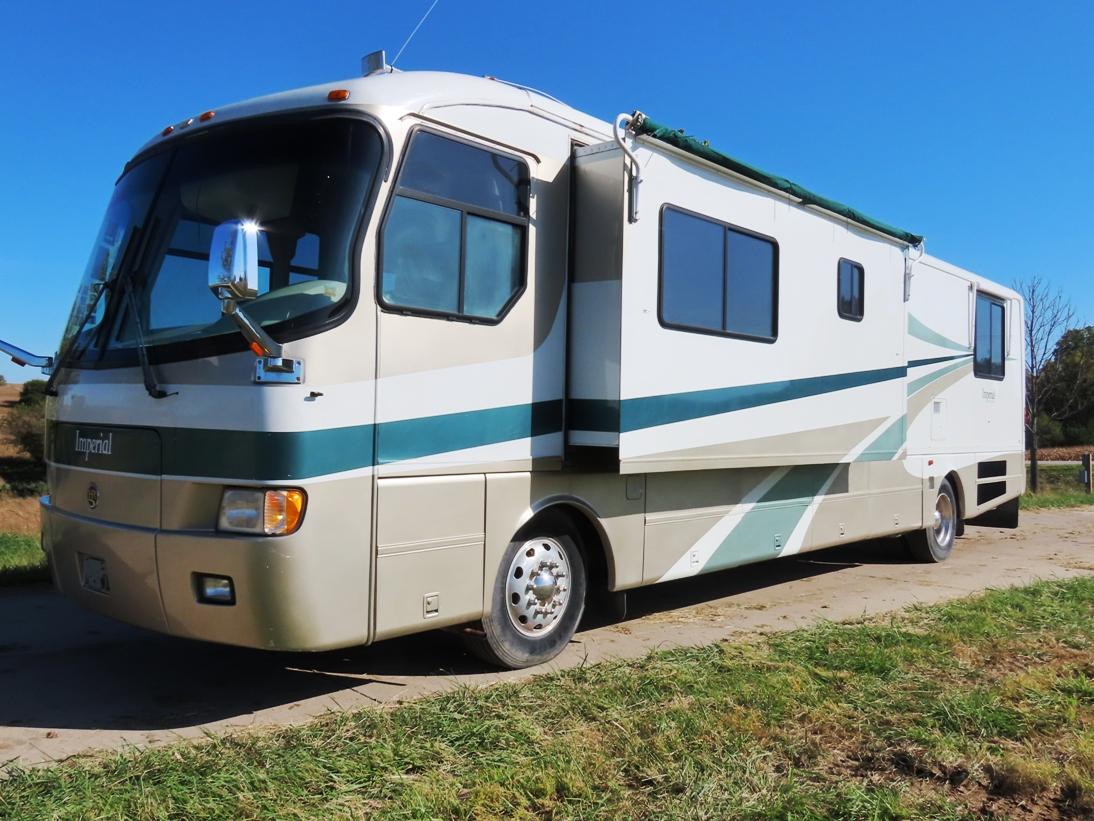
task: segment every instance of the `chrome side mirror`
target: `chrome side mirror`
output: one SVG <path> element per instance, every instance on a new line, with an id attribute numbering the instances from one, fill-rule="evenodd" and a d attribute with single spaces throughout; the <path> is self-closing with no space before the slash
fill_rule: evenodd
<path id="1" fill-rule="evenodd" d="M 208 282 L 210 288 L 217 297 L 225 303 L 225 313 L 229 312 L 227 303 L 254 299 L 258 294 L 259 281 L 258 274 L 258 225 L 252 221 L 236 221 L 223 222 L 214 229 L 209 255 Z"/>
<path id="2" fill-rule="evenodd" d="M 240 307 L 239 303 L 256 298 L 259 290 L 258 265 L 258 226 L 255 222 L 235 220 L 222 223 L 214 229 L 209 255 L 208 286 L 221 303 L 222 312 L 233 320 L 257 357 L 255 382 L 303 383 L 303 361 L 284 358 L 282 345 L 274 339 Z"/>

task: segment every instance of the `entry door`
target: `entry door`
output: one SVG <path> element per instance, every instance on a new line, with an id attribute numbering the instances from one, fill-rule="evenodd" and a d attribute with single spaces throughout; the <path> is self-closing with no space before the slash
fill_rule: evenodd
<path id="1" fill-rule="evenodd" d="M 538 419 L 533 400 L 532 293 L 528 261 L 532 242 L 529 207 L 530 174 L 527 162 L 518 156 L 423 127 L 412 130 L 380 230 L 377 298 L 379 302 L 376 449 L 377 477 L 376 636 L 384 637 L 471 620 L 481 615 L 483 602 L 486 486 L 484 473 L 500 469 L 528 469 Z"/>
<path id="2" fill-rule="evenodd" d="M 539 446 L 537 439 L 558 426 L 535 396 L 535 328 L 532 272 L 534 215 L 530 211 L 531 176 L 527 158 L 461 137 L 419 127 L 413 129 L 381 227 L 377 293 L 379 302 L 376 454 L 377 476 L 481 472 L 499 469 L 527 469 Z"/>

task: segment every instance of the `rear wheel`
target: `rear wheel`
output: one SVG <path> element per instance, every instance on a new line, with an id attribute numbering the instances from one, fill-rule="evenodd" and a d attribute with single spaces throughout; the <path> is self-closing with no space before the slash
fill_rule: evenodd
<path id="1" fill-rule="evenodd" d="M 468 649 L 480 658 L 494 665 L 511 668 L 522 668 L 546 662 L 560 653 L 573 637 L 584 611 L 587 582 L 586 568 L 575 533 L 562 522 L 545 522 L 510 543 L 502 558 L 492 591 L 490 611 L 482 618 L 482 634 L 465 634 Z"/>
<path id="2" fill-rule="evenodd" d="M 920 561 L 937 563 L 946 560 L 952 551 L 960 525 L 955 494 L 949 481 L 944 479 L 939 483 L 932 519 L 928 527 L 921 531 L 908 535 L 907 540 L 911 554 Z"/>

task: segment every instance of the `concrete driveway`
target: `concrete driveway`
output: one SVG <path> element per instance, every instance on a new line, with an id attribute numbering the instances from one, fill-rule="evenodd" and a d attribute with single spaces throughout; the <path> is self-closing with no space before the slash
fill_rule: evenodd
<path id="1" fill-rule="evenodd" d="M 1019 531 L 970 528 L 947 564 L 922 566 L 907 559 L 898 540 L 863 542 L 631 592 L 626 621 L 585 627 L 562 657 L 544 668 L 515 672 L 493 672 L 463 652 L 458 638 L 444 633 L 415 636 L 367 647 L 320 654 L 279 655 L 173 639 L 122 625 L 78 609 L 45 587 L 0 588 L 0 763 L 39 764 L 107 748 L 160 743 L 238 728 L 300 723 L 330 710 L 350 709 L 422 696 L 460 684 L 481 685 L 524 678 L 546 669 L 594 662 L 611 657 L 637 657 L 654 648 L 708 643 L 727 638 L 882 613 L 912 604 L 944 601 L 988 588 L 1094 573 L 1094 508 L 1024 514 Z"/>

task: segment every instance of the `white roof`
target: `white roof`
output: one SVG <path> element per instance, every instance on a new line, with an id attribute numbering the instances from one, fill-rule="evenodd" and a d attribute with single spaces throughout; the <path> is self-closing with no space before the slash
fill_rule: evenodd
<path id="1" fill-rule="evenodd" d="M 476 105 L 525 110 L 535 109 L 573 123 L 576 128 L 593 133 L 606 140 L 610 134 L 610 125 L 542 94 L 491 78 L 444 72 L 422 71 L 405 72 L 393 71 L 322 84 L 264 96 L 215 108 L 215 117 L 206 123 L 199 122 L 197 111 L 175 124 L 175 131 L 168 136 L 158 135 L 143 146 L 142 151 L 165 140 L 229 120 L 307 108 L 350 106 L 379 115 L 400 116 L 407 113 L 419 113 L 454 105 Z M 327 95 L 332 89 L 347 89 L 351 95 L 346 102 L 328 102 Z"/>

